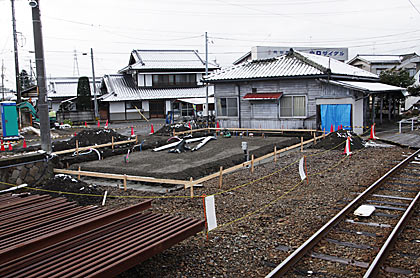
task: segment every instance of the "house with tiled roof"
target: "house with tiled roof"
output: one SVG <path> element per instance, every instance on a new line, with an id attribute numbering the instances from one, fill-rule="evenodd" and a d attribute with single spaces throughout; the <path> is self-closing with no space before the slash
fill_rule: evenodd
<path id="1" fill-rule="evenodd" d="M 206 63 L 195 50 L 133 50 L 130 55 L 129 63 L 116 74 L 104 75 L 101 86 L 101 107 L 107 106 L 110 120 L 127 120 L 142 119 L 139 111 L 147 118 L 163 118 L 170 112 L 180 116 L 192 116 L 198 111 L 206 110 L 206 96 L 208 96 L 209 110 L 214 110 L 212 85 L 208 87 L 201 81 L 206 72 Z M 216 71 L 217 67 L 209 63 L 208 72 Z"/>
<path id="2" fill-rule="evenodd" d="M 329 131 L 332 124 L 336 128 L 340 125 L 361 134 L 364 128 L 377 120 L 378 114 L 381 120 L 385 110 L 389 118 L 396 113 L 399 101 L 404 98 L 405 89 L 380 83 L 377 75 L 331 58 L 291 50 L 287 54 L 273 58 L 249 61 L 227 68 L 216 71 L 204 80 L 214 86 L 216 117 L 222 127 L 257 128 L 278 129 L 282 128 L 293 129 L 324 129 Z"/>
<path id="3" fill-rule="evenodd" d="M 72 111 L 76 111 L 75 101 L 77 97 L 77 92 L 79 77 L 51 77 L 47 79 L 47 93 L 49 101 L 48 101 L 50 110 L 58 111 L 60 107 L 63 107 L 63 104 L 67 103 L 71 105 L 66 105 L 66 107 Z M 94 97 L 93 78 L 89 77 L 90 89 L 92 101 Z M 98 89 L 101 82 L 101 78 L 95 78 L 96 80 L 95 84 Z M 96 92 L 97 97 L 99 97 L 99 90 L 97 89 Z"/>
<path id="4" fill-rule="evenodd" d="M 365 70 L 374 73 L 378 75 L 383 71 L 389 70 L 394 68 L 397 69 L 403 69 L 407 70 L 410 76 L 415 78 L 418 83 L 418 73 L 420 70 L 420 56 L 415 53 L 411 53 L 409 54 L 403 54 L 399 55 L 389 54 L 360 54 L 351 59 L 347 62 L 348 64 Z"/>

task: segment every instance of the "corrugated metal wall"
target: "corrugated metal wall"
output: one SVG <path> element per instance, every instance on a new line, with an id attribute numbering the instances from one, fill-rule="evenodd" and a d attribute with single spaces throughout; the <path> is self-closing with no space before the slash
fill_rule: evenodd
<path id="1" fill-rule="evenodd" d="M 347 89 L 322 83 L 314 79 L 293 79 L 289 80 L 261 81 L 230 83 L 215 83 L 215 97 L 233 97 L 238 98 L 238 89 L 237 85 L 239 85 L 240 95 L 241 127 L 246 128 L 273 128 L 278 129 L 282 128 L 293 129 L 299 129 L 303 128 L 312 129 L 316 128 L 316 98 L 332 98 L 351 97 L 352 93 Z M 278 101 L 254 101 L 242 100 L 247 93 L 251 93 L 253 88 L 257 90 L 257 93 L 265 93 L 282 92 L 284 96 L 306 96 L 306 117 L 300 118 L 279 118 Z M 217 119 L 222 127 L 239 127 L 239 117 L 219 117 L 218 115 Z"/>

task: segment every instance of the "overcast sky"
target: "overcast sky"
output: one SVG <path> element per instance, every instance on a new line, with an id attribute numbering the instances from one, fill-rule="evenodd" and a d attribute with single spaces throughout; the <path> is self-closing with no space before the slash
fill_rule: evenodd
<path id="1" fill-rule="evenodd" d="M 257 45 L 295 47 L 299 46 L 334 47 L 349 47 L 349 59 L 358 54 L 399 54 L 416 52 L 420 54 L 420 0 L 246 0 L 121 0 L 115 1 L 81 0 L 41 0 L 40 4 L 46 62 L 47 77 L 77 76 L 74 55 L 76 50 L 79 74 L 91 76 L 90 56 L 83 56 L 82 52 L 88 52 L 93 48 L 95 60 L 95 72 L 97 76 L 114 73 L 128 64 L 131 49 L 195 49 L 204 54 L 204 32 L 208 31 L 209 41 L 209 60 L 216 60 L 222 66 L 229 66 L 235 60 Z M 30 60 L 34 61 L 34 54 L 30 52 L 34 50 L 31 9 L 27 0 L 16 0 L 15 4 L 18 39 L 19 67 L 30 72 Z M 13 38 L 10 0 L 0 0 L 0 59 L 4 59 L 5 73 L 5 87 L 14 88 L 15 78 L 13 47 Z"/>

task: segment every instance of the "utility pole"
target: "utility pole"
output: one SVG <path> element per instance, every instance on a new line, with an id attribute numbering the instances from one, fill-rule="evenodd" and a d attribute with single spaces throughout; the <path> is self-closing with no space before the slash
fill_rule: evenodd
<path id="1" fill-rule="evenodd" d="M 32 13 L 33 29 L 34 37 L 35 57 L 37 73 L 37 83 L 39 92 L 37 105 L 38 109 L 38 113 L 40 120 L 41 148 L 48 153 L 52 152 L 51 138 L 50 133 L 50 125 L 47 100 L 46 79 L 45 65 L 43 43 L 42 30 L 40 14 L 40 7 L 39 9 L 40 0 L 31 0 L 29 3 L 32 8 Z"/>
<path id="2" fill-rule="evenodd" d="M 98 108 L 96 92 L 96 81 L 95 77 L 94 64 L 93 50 L 91 47 L 91 54 L 92 72 L 93 80 L 92 80 L 94 95 L 94 111 L 95 119 L 97 120 L 99 119 L 98 112 Z"/>
<path id="3" fill-rule="evenodd" d="M 205 32 L 205 72 L 206 78 L 208 75 L 208 43 L 207 32 Z M 209 99 L 208 92 L 208 84 L 206 81 L 206 119 L 207 127 L 209 127 L 209 106 L 208 97 Z"/>
<path id="4" fill-rule="evenodd" d="M 17 99 L 17 103 L 20 103 L 21 101 L 21 96 L 20 79 L 19 74 L 20 76 L 19 69 L 18 56 L 17 39 L 16 26 L 15 13 L 14 0 L 11 0 L 12 14 L 13 33 L 14 45 L 14 52 L 15 64 L 16 84 Z"/>
<path id="5" fill-rule="evenodd" d="M 2 83 L 1 81 L 2 87 L 1 85 L 2 91 L 2 100 L 4 101 L 5 98 L 4 93 L 4 61 L 2 58 L 2 70 L 1 77 Z"/>

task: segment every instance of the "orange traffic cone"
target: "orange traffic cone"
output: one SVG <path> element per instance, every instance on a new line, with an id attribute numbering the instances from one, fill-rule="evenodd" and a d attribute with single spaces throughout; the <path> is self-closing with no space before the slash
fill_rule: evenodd
<path id="1" fill-rule="evenodd" d="M 99 129 L 100 127 L 100 121 L 98 119 L 97 126 Z"/>
<path id="2" fill-rule="evenodd" d="M 108 118 L 105 125 L 105 129 L 108 129 Z"/>
<path id="3" fill-rule="evenodd" d="M 371 128 L 371 132 L 370 135 L 369 140 L 375 140 L 379 138 L 375 136 L 375 124 L 373 124 Z"/>
<path id="4" fill-rule="evenodd" d="M 189 129 L 191 129 L 191 123 L 189 121 L 188 124 Z"/>
<path id="5" fill-rule="evenodd" d="M 331 126 L 330 133 L 334 132 L 334 127 L 332 123 Z"/>
<path id="6" fill-rule="evenodd" d="M 78 136 L 77 135 L 76 131 L 74 134 L 74 137 Z"/>
<path id="7" fill-rule="evenodd" d="M 87 122 L 85 120 L 85 128 L 87 128 Z"/>
<path id="8" fill-rule="evenodd" d="M 133 126 L 131 126 L 131 137 L 135 137 L 134 130 Z"/>
<path id="9" fill-rule="evenodd" d="M 154 128 L 152 123 L 151 125 L 151 130 L 150 134 L 154 134 Z"/>
<path id="10" fill-rule="evenodd" d="M 217 127 L 219 130 L 220 126 L 219 121 L 217 121 L 216 125 L 216 129 Z"/>
<path id="11" fill-rule="evenodd" d="M 27 148 L 27 144 L 25 139 L 24 138 L 23 144 L 23 148 Z"/>
<path id="12" fill-rule="evenodd" d="M 348 156 L 352 154 L 352 152 L 350 150 L 350 138 L 348 135 L 346 142 L 345 148 L 343 154 L 346 154 Z"/>
<path id="13" fill-rule="evenodd" d="M 1 146 L 0 151 L 5 151 L 4 143 L 2 139 L 1 141 Z"/>
<path id="14" fill-rule="evenodd" d="M 8 150 L 11 151 L 13 150 L 12 144 L 10 142 L 9 145 Z"/>

